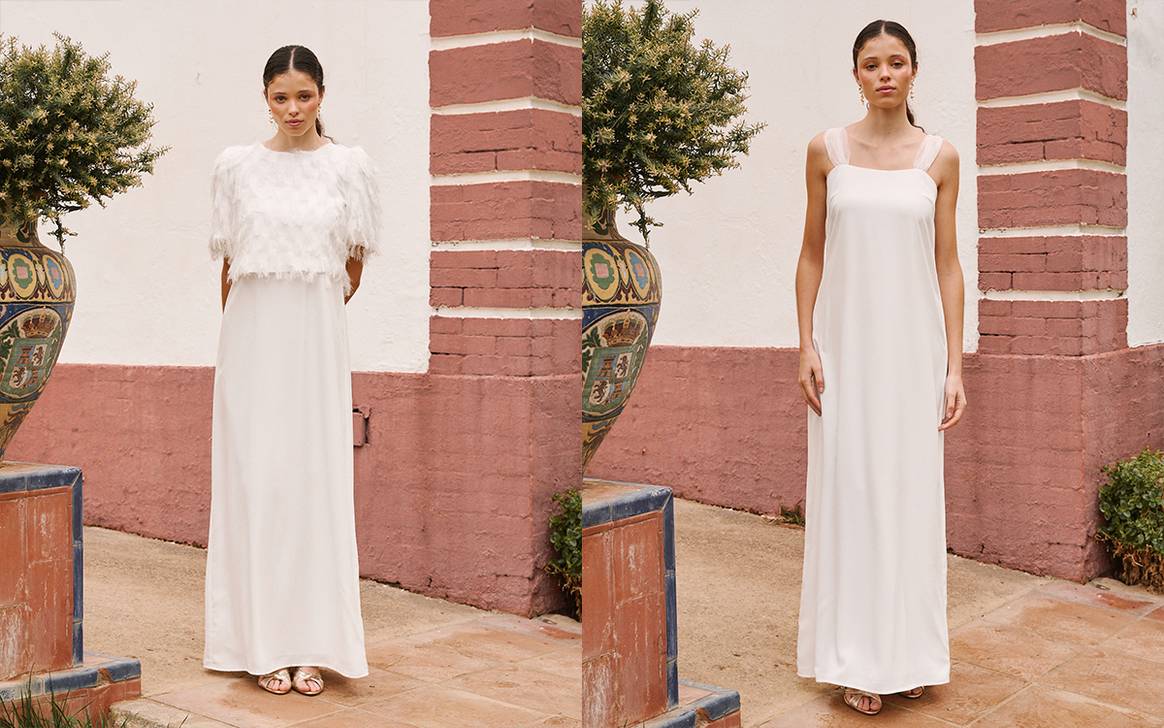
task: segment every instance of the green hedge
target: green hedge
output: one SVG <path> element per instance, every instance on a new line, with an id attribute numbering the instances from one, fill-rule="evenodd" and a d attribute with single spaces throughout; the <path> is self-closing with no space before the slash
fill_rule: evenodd
<path id="1" fill-rule="evenodd" d="M 545 568 L 547 572 L 559 578 L 564 592 L 572 599 L 575 617 L 581 617 L 582 582 L 582 524 L 581 520 L 582 504 L 581 491 L 577 489 L 569 489 L 556 494 L 553 499 L 558 506 L 558 510 L 550 519 L 550 539 L 555 555 Z"/>
<path id="2" fill-rule="evenodd" d="M 1153 591 L 1164 593 L 1164 453 L 1147 448 L 1138 455 L 1103 467 L 1102 471 L 1109 479 L 1099 492 L 1099 506 L 1105 520 L 1098 530 L 1097 538 L 1107 544 L 1119 570 L 1118 578 L 1128 584 L 1141 584 Z"/>

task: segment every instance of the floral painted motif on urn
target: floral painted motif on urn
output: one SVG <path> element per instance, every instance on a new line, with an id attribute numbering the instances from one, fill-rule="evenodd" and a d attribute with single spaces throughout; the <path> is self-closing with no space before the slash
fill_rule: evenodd
<path id="1" fill-rule="evenodd" d="M 639 376 L 657 321 L 661 299 L 661 278 L 657 262 L 648 249 L 618 236 L 607 239 L 583 240 L 583 316 L 582 367 L 584 380 L 582 403 L 583 468 L 587 464 L 626 403 Z"/>
<path id="2" fill-rule="evenodd" d="M 75 301 L 76 287 L 72 266 L 64 256 L 40 243 L 34 222 L 21 226 L 0 223 L 0 459 L 17 429 L 39 397 L 56 363 L 71 317 Z"/>

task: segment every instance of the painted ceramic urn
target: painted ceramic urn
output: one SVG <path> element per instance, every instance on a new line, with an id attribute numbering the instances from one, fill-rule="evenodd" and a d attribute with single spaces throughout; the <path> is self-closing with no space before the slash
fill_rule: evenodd
<path id="1" fill-rule="evenodd" d="M 581 355 L 584 381 L 582 396 L 582 456 L 584 469 L 626 405 L 641 371 L 657 321 L 661 299 L 661 278 L 657 261 L 648 249 L 621 236 L 615 226 L 614 215 L 612 211 L 600 221 L 587 227 L 582 243 L 583 265 L 583 314 Z"/>
<path id="2" fill-rule="evenodd" d="M 72 313 L 75 300 L 75 278 L 71 265 L 63 255 L 41 244 L 38 238 L 36 221 L 22 225 L 0 222 L 0 460 L 18 428 L 39 397 L 57 360 Z"/>

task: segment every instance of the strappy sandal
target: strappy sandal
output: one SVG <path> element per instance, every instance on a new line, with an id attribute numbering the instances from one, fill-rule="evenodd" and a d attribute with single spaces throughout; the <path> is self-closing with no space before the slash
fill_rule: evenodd
<path id="1" fill-rule="evenodd" d="M 843 698 L 845 703 L 850 707 L 857 711 L 867 715 L 875 715 L 880 712 L 882 705 L 881 699 L 879 695 L 866 691 L 853 688 L 845 687 Z M 874 709 L 866 709 L 861 707 L 861 698 L 867 697 L 878 706 Z"/>
<path id="2" fill-rule="evenodd" d="M 288 693 L 292 688 L 293 680 L 287 668 L 282 668 L 276 671 L 259 676 L 258 683 L 261 687 L 269 692 L 280 695 Z M 286 683 L 286 687 L 282 689 L 276 689 L 271 687 L 271 683 L 276 680 Z"/>
<path id="3" fill-rule="evenodd" d="M 298 692 L 304 695 L 309 696 L 317 695 L 323 691 L 324 687 L 322 676 L 320 672 L 317 668 L 303 666 L 296 668 L 292 681 L 292 687 Z M 311 690 L 309 684 L 311 682 L 318 684 L 318 689 Z M 302 684 L 308 689 L 301 689 L 300 684 Z"/>
<path id="4" fill-rule="evenodd" d="M 921 697 L 924 692 L 925 688 L 923 685 L 910 690 L 896 693 L 901 696 L 910 699 L 916 699 Z"/>

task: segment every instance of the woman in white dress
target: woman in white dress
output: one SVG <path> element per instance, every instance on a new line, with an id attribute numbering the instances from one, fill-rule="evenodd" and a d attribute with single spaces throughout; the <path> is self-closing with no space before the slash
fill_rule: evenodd
<path id="1" fill-rule="evenodd" d="M 259 674 L 259 684 L 270 692 L 315 695 L 323 690 L 321 666 L 351 678 L 367 676 L 354 514 L 351 375 L 344 305 L 359 285 L 364 257 L 375 251 L 381 231 L 375 167 L 364 150 L 325 140 L 317 115 L 324 95 L 322 72 L 314 54 L 301 46 L 286 46 L 273 53 L 263 74 L 264 96 L 278 133 L 266 142 L 226 147 L 216 159 L 212 180 L 211 255 L 222 258 L 223 312 L 213 394 L 211 509 L 205 585 L 205 668 Z"/>
<path id="2" fill-rule="evenodd" d="M 966 405 L 962 376 L 963 277 L 957 254 L 955 219 L 959 166 L 958 154 L 950 144 L 916 126 L 906 102 L 918 69 L 916 46 L 907 31 L 897 23 L 878 20 L 863 28 L 853 47 L 853 73 L 868 111 L 861 121 L 818 134 L 809 144 L 806 164 L 807 212 L 796 286 L 800 340 L 799 381 L 809 408 L 805 544 L 797 646 L 798 675 L 844 687 L 844 703 L 861 712 L 874 715 L 881 709 L 881 693 L 920 698 L 925 686 L 949 682 L 943 456 L 945 431 L 960 421 Z"/>

